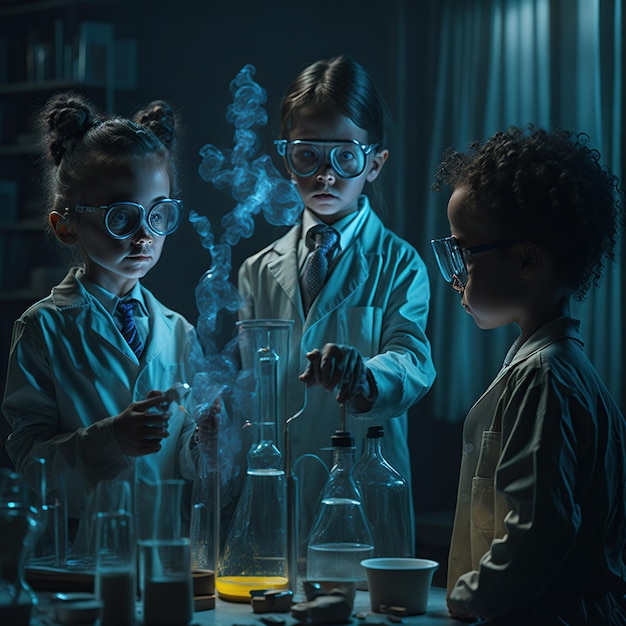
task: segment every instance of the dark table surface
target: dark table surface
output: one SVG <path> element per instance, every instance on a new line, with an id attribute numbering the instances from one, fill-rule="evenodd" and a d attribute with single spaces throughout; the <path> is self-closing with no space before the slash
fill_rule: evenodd
<path id="1" fill-rule="evenodd" d="M 271 615 L 284 621 L 285 626 L 294 626 L 301 623 L 291 617 L 290 613 L 260 614 L 255 614 L 249 604 L 227 602 L 217 598 L 215 608 L 210 610 L 195 612 L 190 626 L 264 626 L 261 618 Z M 427 613 L 422 615 L 403 617 L 401 624 L 407 626 L 460 626 L 461 622 L 452 619 L 448 613 L 445 602 L 445 589 L 433 586 L 430 590 Z M 396 626 L 386 615 L 371 612 L 369 600 L 369 595 L 367 591 L 356 591 L 353 615 L 348 623 L 353 626 L 366 626 L 370 625 L 385 626 Z M 31 626 L 53 626 L 57 624 L 50 609 L 50 592 L 38 592 L 40 602 L 31 619 Z M 140 605 L 138 603 L 137 626 L 142 626 Z M 356 613 L 366 614 L 364 618 L 355 616 Z"/>

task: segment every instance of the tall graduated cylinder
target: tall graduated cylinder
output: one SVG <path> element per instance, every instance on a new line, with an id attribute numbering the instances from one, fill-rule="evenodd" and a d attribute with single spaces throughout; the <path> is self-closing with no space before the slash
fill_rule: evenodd
<path id="1" fill-rule="evenodd" d="M 287 588 L 287 497 L 283 455 L 278 444 L 278 424 L 284 422 L 283 410 L 290 336 L 292 322 L 281 320 L 252 320 L 239 323 L 239 340 L 243 367 L 254 371 L 255 395 L 256 400 L 251 422 L 254 428 L 253 442 L 247 454 L 247 469 L 240 497 L 218 565 L 216 587 L 221 599 L 239 602 L 250 602 L 250 589 Z"/>

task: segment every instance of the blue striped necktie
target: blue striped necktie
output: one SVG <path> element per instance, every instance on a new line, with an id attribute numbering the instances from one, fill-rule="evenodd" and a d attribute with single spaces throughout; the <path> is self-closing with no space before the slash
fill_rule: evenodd
<path id="1" fill-rule="evenodd" d="M 122 322 L 122 334 L 132 350 L 139 359 L 143 350 L 143 345 L 138 333 L 135 323 L 133 313 L 136 301 L 134 300 L 127 302 L 119 302 L 117 308 L 118 313 Z"/>

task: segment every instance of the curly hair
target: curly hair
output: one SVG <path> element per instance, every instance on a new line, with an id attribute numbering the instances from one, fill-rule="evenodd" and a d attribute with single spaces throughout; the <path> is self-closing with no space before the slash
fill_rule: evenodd
<path id="1" fill-rule="evenodd" d="M 520 235 L 538 243 L 551 255 L 565 284 L 576 300 L 583 301 L 592 283 L 598 286 L 606 262 L 615 260 L 624 193 L 616 176 L 600 162 L 601 156 L 597 150 L 588 147 L 589 136 L 561 129 L 549 131 L 529 124 L 525 129 L 512 126 L 505 131 L 498 131 L 483 144 L 472 143 L 466 153 L 451 149 L 446 152 L 436 174 L 433 190 L 440 191 L 442 184 L 466 190 L 470 208 L 475 214 L 501 221 Z"/>
<path id="2" fill-rule="evenodd" d="M 51 97 L 40 112 L 39 121 L 40 142 L 44 159 L 45 190 L 48 197 L 47 212 L 60 211 L 74 204 L 77 197 L 106 171 L 118 171 L 139 160 L 154 158 L 168 173 L 173 194 L 177 191 L 177 168 L 175 154 L 177 131 L 177 118 L 171 106 L 162 100 L 152 102 L 136 113 L 133 119 L 118 117 L 104 118 L 85 97 L 69 92 L 63 92 Z"/>

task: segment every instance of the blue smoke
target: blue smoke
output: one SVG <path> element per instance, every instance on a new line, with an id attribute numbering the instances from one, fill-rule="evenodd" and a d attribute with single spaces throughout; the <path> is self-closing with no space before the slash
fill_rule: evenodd
<path id="1" fill-rule="evenodd" d="M 245 65 L 229 85 L 233 100 L 226 111 L 226 120 L 235 126 L 233 149 L 222 150 L 209 143 L 200 149 L 201 161 L 198 171 L 202 179 L 213 184 L 218 190 L 230 190 L 236 206 L 221 219 L 222 233 L 217 244 L 210 220 L 194 211 L 190 212 L 189 219 L 200 238 L 202 246 L 210 252 L 211 266 L 199 280 L 195 294 L 199 314 L 196 328 L 203 350 L 193 365 L 196 372 L 193 385 L 195 398 L 201 400 L 195 412 L 198 420 L 219 395 L 229 395 L 231 409 L 243 416 L 252 415 L 254 386 L 250 380 L 251 372 L 238 368 L 237 339 L 232 340 L 220 353 L 216 338 L 218 315 L 222 309 L 234 314 L 242 304 L 240 295 L 229 279 L 232 267 L 232 247 L 243 238 L 249 238 L 254 234 L 256 216 L 261 213 L 270 225 L 287 226 L 297 223 L 304 207 L 300 196 L 295 187 L 276 169 L 269 155 L 261 152 L 261 140 L 252 127 L 267 125 L 268 117 L 263 105 L 267 100 L 266 91 L 252 79 L 257 70 L 251 65 Z M 241 445 L 239 433 L 232 422 L 220 425 L 220 465 L 225 475 L 231 470 L 235 455 Z"/>
<path id="2" fill-rule="evenodd" d="M 292 184 L 279 173 L 268 154 L 259 154 L 261 142 L 253 127 L 267 125 L 268 116 L 262 106 L 267 100 L 266 91 L 252 79 L 256 71 L 252 65 L 245 65 L 229 86 L 234 100 L 227 108 L 226 120 L 235 126 L 233 150 L 222 151 L 212 144 L 205 144 L 200 151 L 202 158 L 198 171 L 202 179 L 213 184 L 219 190 L 229 190 L 238 204 L 220 220 L 224 231 L 219 242 L 234 246 L 243 238 L 250 238 L 254 231 L 254 217 L 261 212 L 270 224 L 279 226 L 295 224 L 303 210 L 303 203 L 299 194 Z"/>

